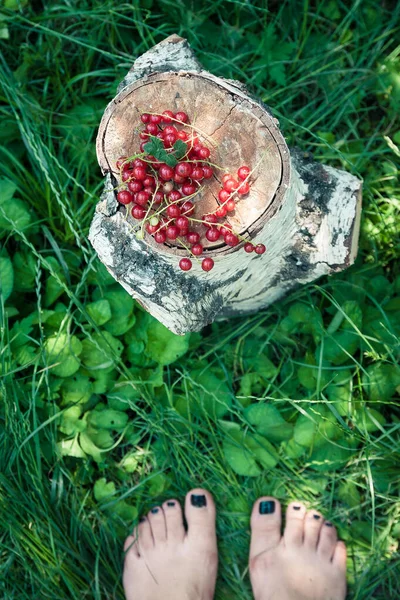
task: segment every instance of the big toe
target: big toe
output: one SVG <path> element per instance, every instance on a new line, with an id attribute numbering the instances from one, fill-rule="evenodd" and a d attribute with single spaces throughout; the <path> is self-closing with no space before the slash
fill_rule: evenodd
<path id="1" fill-rule="evenodd" d="M 192 489 L 186 496 L 185 503 L 185 514 L 188 527 L 187 537 L 189 541 L 193 540 L 197 544 L 202 544 L 208 547 L 212 547 L 216 546 L 216 534 L 215 527 L 216 511 L 214 501 L 212 496 L 207 490 L 200 488 Z"/>
<path id="2" fill-rule="evenodd" d="M 281 505 L 277 499 L 270 497 L 262 497 L 257 500 L 253 507 L 251 518 L 251 533 L 250 560 L 264 552 L 278 545 L 281 539 Z"/>

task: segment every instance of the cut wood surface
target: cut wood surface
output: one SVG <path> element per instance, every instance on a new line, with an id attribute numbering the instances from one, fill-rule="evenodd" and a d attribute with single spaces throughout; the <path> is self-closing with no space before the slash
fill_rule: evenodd
<path id="1" fill-rule="evenodd" d="M 361 202 L 361 182 L 349 173 L 319 164 L 299 152 L 289 152 L 276 121 L 266 107 L 249 96 L 242 84 L 220 79 L 202 70 L 185 40 L 172 36 L 138 59 L 120 87 L 118 94 L 106 109 L 98 132 L 97 149 L 99 163 L 105 177 L 105 189 L 96 210 L 89 237 L 104 264 L 120 284 L 159 320 L 177 334 L 199 330 L 213 320 L 260 310 L 294 287 L 349 266 L 356 256 Z M 187 250 L 177 244 L 157 245 L 148 233 L 143 241 L 136 239 L 134 229 L 137 224 L 117 202 L 115 189 L 119 182 L 115 164 L 118 156 L 138 153 L 140 114 L 144 112 L 162 112 L 167 109 L 187 111 L 199 136 L 212 151 L 211 162 L 219 167 L 214 178 L 196 198 L 196 218 L 217 208 L 217 194 L 222 175 L 246 164 L 253 170 L 251 192 L 238 202 L 236 210 L 228 220 L 236 231 L 254 243 L 264 243 L 268 251 L 261 256 L 244 253 L 241 245 L 233 248 L 217 243 L 207 243 L 205 256 L 213 256 L 215 268 L 206 274 L 195 260 L 191 272 L 183 273 L 178 266 L 178 255 L 187 255 Z"/>

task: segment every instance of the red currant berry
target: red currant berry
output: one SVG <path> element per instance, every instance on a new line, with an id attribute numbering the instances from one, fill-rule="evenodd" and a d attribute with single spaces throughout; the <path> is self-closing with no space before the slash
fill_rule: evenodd
<path id="1" fill-rule="evenodd" d="M 141 116 L 141 121 L 144 123 L 148 123 L 150 120 L 150 115 L 146 113 L 143 113 Z"/>
<path id="2" fill-rule="evenodd" d="M 188 121 L 188 115 L 184 112 L 178 111 L 175 115 L 176 120 L 179 122 L 183 123 L 187 123 Z"/>
<path id="3" fill-rule="evenodd" d="M 138 166 L 133 169 L 133 175 L 135 179 L 140 180 L 142 181 L 146 179 L 147 176 L 146 169 Z"/>
<path id="4" fill-rule="evenodd" d="M 127 157 L 125 156 L 123 156 L 119 158 L 118 159 L 116 162 L 116 168 L 119 170 L 125 166 L 127 159 Z"/>
<path id="5" fill-rule="evenodd" d="M 215 213 L 218 218 L 222 218 L 225 217 L 228 211 L 226 207 L 227 206 L 220 206 L 215 212 Z"/>
<path id="6" fill-rule="evenodd" d="M 222 183 L 224 184 L 228 179 L 232 179 L 233 178 L 232 175 L 228 174 L 225 174 L 222 179 Z"/>
<path id="7" fill-rule="evenodd" d="M 156 124 L 151 122 L 146 125 L 146 131 L 151 135 L 158 135 L 156 134 L 160 131 L 159 130 Z"/>
<path id="8" fill-rule="evenodd" d="M 133 202 L 134 198 L 132 193 L 126 190 L 123 190 L 117 193 L 117 199 L 121 204 L 125 205 L 129 204 Z"/>
<path id="9" fill-rule="evenodd" d="M 209 225 L 211 225 L 217 223 L 217 218 L 215 214 L 211 214 L 211 213 L 203 216 L 203 223 L 208 226 Z"/>
<path id="10" fill-rule="evenodd" d="M 180 216 L 181 215 L 181 211 L 180 207 L 176 204 L 172 204 L 167 207 L 166 212 L 169 218 L 176 218 Z"/>
<path id="11" fill-rule="evenodd" d="M 168 134 L 163 136 L 164 145 L 166 148 L 170 148 L 171 147 L 175 144 L 176 140 L 177 139 L 175 135 L 172 134 Z"/>
<path id="12" fill-rule="evenodd" d="M 159 225 L 156 225 L 154 226 L 149 223 L 148 222 L 146 226 L 146 230 L 149 234 L 153 234 L 157 232 L 159 228 Z"/>
<path id="13" fill-rule="evenodd" d="M 195 167 L 192 171 L 191 178 L 196 181 L 198 181 L 204 178 L 204 175 L 203 168 L 199 167 Z"/>
<path id="14" fill-rule="evenodd" d="M 162 115 L 162 122 L 165 123 L 171 123 L 171 120 L 174 119 L 175 116 L 173 112 L 169 110 L 165 110 L 167 111 L 163 111 Z"/>
<path id="15" fill-rule="evenodd" d="M 197 150 L 197 155 L 203 160 L 207 160 L 210 156 L 210 149 L 204 146 Z"/>
<path id="16" fill-rule="evenodd" d="M 231 193 L 237 189 L 239 184 L 232 178 L 233 179 L 228 179 L 225 181 L 223 186 L 225 190 Z"/>
<path id="17" fill-rule="evenodd" d="M 237 189 L 238 194 L 243 195 L 244 195 L 248 194 L 250 190 L 250 186 L 248 182 L 242 182 Z"/>
<path id="18" fill-rule="evenodd" d="M 175 225 L 169 225 L 166 230 L 166 234 L 168 239 L 174 240 L 180 235 L 180 231 L 178 227 Z"/>
<path id="19" fill-rule="evenodd" d="M 135 199 L 136 203 L 142 206 L 146 205 L 149 200 L 151 196 L 151 194 L 145 191 L 141 191 L 137 193 Z"/>
<path id="20" fill-rule="evenodd" d="M 259 244 L 255 246 L 255 252 L 260 255 L 265 253 L 266 249 L 265 245 L 263 244 Z"/>
<path id="21" fill-rule="evenodd" d="M 193 214 L 195 208 L 193 203 L 189 201 L 186 201 L 182 204 L 181 209 L 183 215 L 189 216 Z"/>
<path id="22" fill-rule="evenodd" d="M 187 184 L 183 184 L 181 190 L 183 195 L 188 196 L 194 195 L 197 189 L 196 185 L 192 183 L 185 183 Z"/>
<path id="23" fill-rule="evenodd" d="M 191 248 L 191 252 L 196 256 L 200 256 L 203 252 L 203 246 L 199 243 L 195 243 Z"/>
<path id="24" fill-rule="evenodd" d="M 178 136 L 178 132 L 177 128 L 173 125 L 167 125 L 163 130 L 164 135 L 173 135 L 176 137 Z"/>
<path id="25" fill-rule="evenodd" d="M 141 159 L 137 158 L 133 161 L 133 167 L 141 167 L 145 169 L 147 169 L 147 163 Z"/>
<path id="26" fill-rule="evenodd" d="M 175 173 L 173 179 L 174 182 L 180 185 L 187 183 L 187 178 L 181 177 Z"/>
<path id="27" fill-rule="evenodd" d="M 210 271 L 214 266 L 214 262 L 212 258 L 206 257 L 208 258 L 204 258 L 202 262 L 202 269 L 205 271 Z"/>
<path id="28" fill-rule="evenodd" d="M 175 223 L 177 227 L 181 230 L 187 230 L 189 226 L 189 220 L 187 217 L 183 216 L 179 216 L 176 220 Z"/>
<path id="29" fill-rule="evenodd" d="M 206 235 L 206 237 L 209 241 L 214 242 L 218 240 L 220 236 L 220 231 L 215 227 L 211 227 L 207 230 Z"/>
<path id="30" fill-rule="evenodd" d="M 152 187 L 148 186 L 143 189 L 143 191 L 149 194 L 149 196 L 152 196 L 154 192 L 154 187 Z"/>
<path id="31" fill-rule="evenodd" d="M 227 190 L 223 189 L 219 191 L 218 197 L 221 202 L 224 203 L 229 199 L 231 195 Z"/>
<path id="32" fill-rule="evenodd" d="M 136 193 L 142 190 L 143 188 L 142 182 L 138 181 L 129 181 L 127 185 L 128 185 L 128 189 L 133 193 Z"/>
<path id="33" fill-rule="evenodd" d="M 141 206 L 135 203 L 131 211 L 132 216 L 136 219 L 140 220 L 144 218 L 146 214 L 146 210 Z"/>
<path id="34" fill-rule="evenodd" d="M 160 230 L 156 232 L 154 238 L 157 243 L 165 243 L 165 242 L 167 238 L 166 232 L 164 230 Z"/>
<path id="35" fill-rule="evenodd" d="M 163 192 L 159 191 L 157 191 L 154 196 L 153 201 L 154 204 L 157 205 L 161 204 L 164 199 L 164 195 Z"/>
<path id="36" fill-rule="evenodd" d="M 230 246 L 234 247 L 235 246 L 239 243 L 239 238 L 235 235 L 233 233 L 229 232 L 224 236 L 225 243 Z"/>
<path id="37" fill-rule="evenodd" d="M 253 252 L 254 248 L 253 244 L 252 244 L 248 242 L 248 243 L 245 244 L 244 247 L 245 252 L 249 253 Z"/>
<path id="38" fill-rule="evenodd" d="M 203 168 L 203 173 L 204 179 L 208 179 L 212 178 L 213 174 L 213 168 L 207 165 L 205 165 L 201 168 Z"/>
<path id="39" fill-rule="evenodd" d="M 154 123 L 157 124 L 161 123 L 162 120 L 162 116 L 160 115 L 150 115 L 150 123 Z"/>
<path id="40" fill-rule="evenodd" d="M 221 233 L 224 237 L 227 233 L 231 233 L 232 229 L 232 225 L 228 224 L 230 223 L 225 223 L 224 225 L 219 227 Z"/>
<path id="41" fill-rule="evenodd" d="M 159 177 L 165 181 L 168 181 L 172 179 L 174 175 L 174 169 L 166 164 L 162 164 L 159 169 Z"/>
<path id="42" fill-rule="evenodd" d="M 142 141 L 139 146 L 140 152 L 145 152 L 145 147 L 144 149 L 145 145 L 149 142 L 145 141 Z"/>
<path id="43" fill-rule="evenodd" d="M 121 177 L 123 182 L 127 182 L 133 179 L 134 177 L 133 170 L 129 169 L 131 170 L 124 170 Z"/>
<path id="44" fill-rule="evenodd" d="M 174 189 L 174 185 L 170 180 L 162 185 L 162 189 L 164 193 L 168 194 L 170 192 Z"/>
<path id="45" fill-rule="evenodd" d="M 154 177 L 150 175 L 147 175 L 145 179 L 143 181 L 143 185 L 146 187 L 150 187 L 155 188 L 156 186 L 156 181 Z"/>
<path id="46" fill-rule="evenodd" d="M 182 140 L 183 141 L 187 141 L 188 139 L 188 135 L 185 131 L 181 130 L 179 130 L 177 134 L 178 139 Z"/>
<path id="47" fill-rule="evenodd" d="M 173 189 L 167 195 L 168 200 L 171 202 L 175 202 L 179 201 L 182 197 L 181 193 L 177 190 Z"/>
<path id="48" fill-rule="evenodd" d="M 186 178 L 190 177 L 190 176 L 192 172 L 193 168 L 191 164 L 186 162 L 179 162 L 175 167 L 175 173 L 181 177 Z"/>
<path id="49" fill-rule="evenodd" d="M 239 168 L 237 173 L 239 178 L 239 179 L 244 180 L 249 176 L 250 172 L 250 171 L 249 167 L 245 166 L 243 166 Z"/>
<path id="50" fill-rule="evenodd" d="M 139 133 L 139 136 L 141 140 L 143 140 L 147 141 L 149 137 L 150 134 L 146 131 L 143 131 Z"/>
<path id="51" fill-rule="evenodd" d="M 196 232 L 195 232 L 192 231 L 187 234 L 187 239 L 190 244 L 195 244 L 199 242 L 200 240 L 200 235 Z"/>
<path id="52" fill-rule="evenodd" d="M 231 199 L 229 199 L 226 203 L 225 207 L 226 205 L 227 212 L 231 212 L 235 210 L 236 206 L 235 200 Z"/>

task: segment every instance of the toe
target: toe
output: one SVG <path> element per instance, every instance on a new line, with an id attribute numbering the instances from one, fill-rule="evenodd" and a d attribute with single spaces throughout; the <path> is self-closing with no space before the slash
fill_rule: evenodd
<path id="1" fill-rule="evenodd" d="M 286 513 L 286 519 L 284 535 L 285 546 L 289 547 L 292 546 L 298 547 L 302 545 L 304 533 L 304 523 L 306 512 L 305 506 L 299 502 L 293 502 L 288 505 Z"/>
<path id="2" fill-rule="evenodd" d="M 265 496 L 258 499 L 254 504 L 251 517 L 251 533 L 250 560 L 264 552 L 278 545 L 281 539 L 281 506 L 278 500 L 274 498 Z"/>
<path id="3" fill-rule="evenodd" d="M 338 541 L 335 548 L 333 557 L 332 561 L 342 572 L 346 572 L 347 552 L 346 547 L 344 541 Z"/>
<path id="4" fill-rule="evenodd" d="M 187 495 L 185 501 L 185 514 L 188 526 L 188 531 L 187 536 L 189 540 L 192 539 L 197 543 L 201 541 L 206 543 L 208 546 L 216 544 L 215 522 L 216 512 L 214 501 L 210 493 L 205 489 L 197 488 L 190 491 Z"/>
<path id="5" fill-rule="evenodd" d="M 137 541 L 138 541 L 138 534 L 137 530 L 135 530 L 132 535 L 128 536 L 125 541 L 124 546 L 125 558 L 128 559 L 128 557 L 137 558 L 139 558 L 140 554 L 139 553 Z"/>
<path id="6" fill-rule="evenodd" d="M 151 527 L 149 522 L 147 518 L 143 517 L 140 521 L 138 527 L 138 548 L 140 555 L 144 551 L 150 550 L 154 548 L 154 541 Z"/>
<path id="7" fill-rule="evenodd" d="M 165 516 L 166 527 L 167 541 L 173 541 L 180 542 L 184 539 L 185 533 L 182 510 L 180 503 L 177 500 L 173 499 L 171 500 L 167 500 L 163 505 L 164 516 Z"/>
<path id="8" fill-rule="evenodd" d="M 167 538 L 166 531 L 166 525 L 164 513 L 163 509 L 159 505 L 150 510 L 147 516 L 147 518 L 150 524 L 154 541 L 155 544 L 165 542 Z"/>
<path id="9" fill-rule="evenodd" d="M 312 510 L 307 512 L 304 521 L 304 545 L 311 550 L 315 551 L 317 547 L 321 529 L 323 525 L 324 521 L 323 516 L 318 511 Z"/>
<path id="10" fill-rule="evenodd" d="M 322 557 L 328 560 L 332 559 L 337 543 L 337 535 L 336 528 L 330 522 L 326 521 L 323 525 L 321 529 L 317 550 L 318 554 Z"/>

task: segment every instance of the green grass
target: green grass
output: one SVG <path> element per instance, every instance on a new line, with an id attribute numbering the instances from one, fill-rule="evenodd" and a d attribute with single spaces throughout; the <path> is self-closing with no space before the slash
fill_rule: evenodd
<path id="1" fill-rule="evenodd" d="M 380 600 L 400 597 L 399 459 L 400 441 L 399 381 L 400 332 L 399 213 L 400 5 L 395 3 L 287 0 L 281 3 L 221 1 L 175 2 L 35 2 L 3 0 L 0 24 L 1 50 L 0 161 L 3 180 L 0 187 L 0 591 L 4 599 L 121 599 L 121 541 L 139 514 L 166 497 L 179 496 L 199 482 L 214 492 L 217 501 L 221 564 L 216 599 L 251 599 L 247 567 L 250 504 L 262 493 L 274 494 L 285 503 L 296 498 L 322 511 L 336 523 L 349 548 L 349 599 Z M 96 130 L 103 111 L 135 57 L 174 32 L 187 38 L 207 69 L 220 76 L 239 79 L 272 108 L 289 143 L 314 154 L 318 159 L 364 178 L 364 202 L 360 250 L 356 265 L 346 272 L 303 288 L 278 304 L 250 317 L 216 324 L 180 342 L 180 359 L 170 364 L 150 339 L 156 325 L 124 294 L 119 294 L 101 269 L 86 237 L 102 182 L 94 150 Z M 268 404 L 279 424 L 266 430 L 248 407 Z M 102 422 L 101 406 L 117 410 L 114 430 Z M 93 302 L 105 297 L 100 315 L 93 312 Z M 239 474 L 250 466 L 259 474 L 250 478 Z M 107 307 L 113 311 L 113 322 L 103 314 Z M 64 443 L 70 439 L 77 439 L 73 450 Z"/>

